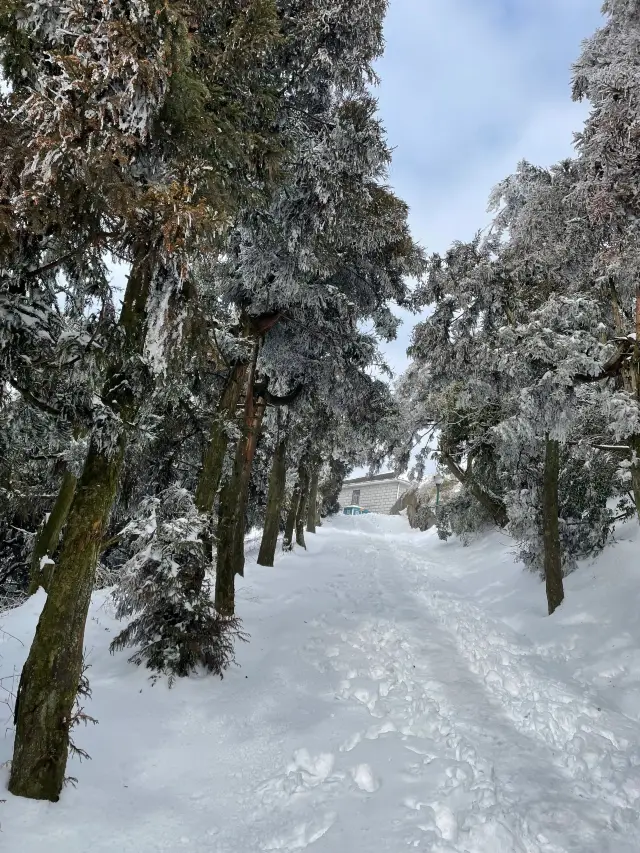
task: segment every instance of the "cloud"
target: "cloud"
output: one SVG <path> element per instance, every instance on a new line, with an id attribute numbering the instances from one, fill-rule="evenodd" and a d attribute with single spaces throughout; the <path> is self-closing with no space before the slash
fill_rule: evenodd
<path id="1" fill-rule="evenodd" d="M 454 239 L 467 239 L 487 223 L 486 204 L 491 187 L 513 171 L 521 158 L 546 166 L 572 153 L 573 132 L 578 130 L 586 114 L 586 106 L 570 101 L 571 63 L 578 57 L 581 41 L 600 24 L 600 0 L 391 0 L 385 30 L 387 49 L 377 68 L 382 81 L 378 93 L 381 114 L 395 153 L 389 181 L 410 206 L 413 235 L 429 251 L 444 251 Z M 405 312 L 398 340 L 384 347 L 392 368 L 399 371 L 407 365 L 405 352 L 415 320 Z"/>

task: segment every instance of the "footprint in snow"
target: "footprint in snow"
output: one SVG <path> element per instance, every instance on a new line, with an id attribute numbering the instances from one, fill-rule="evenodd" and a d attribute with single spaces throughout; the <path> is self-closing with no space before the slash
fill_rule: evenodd
<path id="1" fill-rule="evenodd" d="M 336 821 L 337 815 L 332 811 L 308 822 L 299 824 L 286 834 L 275 838 L 263 845 L 262 849 L 266 851 L 273 851 L 277 850 L 292 851 L 305 849 L 323 837 L 331 828 Z"/>
<path id="2" fill-rule="evenodd" d="M 322 753 L 315 757 L 311 756 L 308 750 L 303 748 L 295 752 L 293 759 L 288 768 L 289 774 L 300 770 L 307 775 L 311 786 L 325 780 L 332 770 L 336 759 L 332 753 Z"/>
<path id="3" fill-rule="evenodd" d="M 444 805 L 439 803 L 431 803 L 430 806 L 434 813 L 436 827 L 444 840 L 456 842 L 458 834 L 458 821 L 451 809 Z"/>
<path id="4" fill-rule="evenodd" d="M 385 722 L 369 727 L 364 734 L 356 732 L 348 738 L 339 748 L 340 752 L 350 752 L 364 739 L 372 741 L 377 739 L 386 734 L 397 733 L 395 725 L 390 720 Z"/>
<path id="5" fill-rule="evenodd" d="M 340 747 L 340 752 L 349 752 L 355 748 L 362 740 L 362 736 L 358 733 L 353 733 Z"/>
<path id="6" fill-rule="evenodd" d="M 376 740 L 385 734 L 398 732 L 392 721 L 385 721 L 385 722 L 372 726 L 368 729 L 364 736 L 368 740 Z"/>
<path id="7" fill-rule="evenodd" d="M 368 764 L 360 764 L 351 770 L 351 775 L 356 786 L 362 791 L 368 793 L 374 793 L 379 789 L 380 785 L 371 768 Z"/>
<path id="8" fill-rule="evenodd" d="M 289 800 L 292 796 L 305 793 L 323 784 L 332 785 L 344 778 L 344 774 L 337 774 L 331 775 L 335 764 L 335 756 L 330 753 L 322 753 L 316 756 L 312 756 L 307 749 L 300 749 L 294 753 L 293 759 L 287 766 L 285 771 L 261 784 L 256 790 L 262 797 L 262 803 L 275 805 L 278 801 Z"/>

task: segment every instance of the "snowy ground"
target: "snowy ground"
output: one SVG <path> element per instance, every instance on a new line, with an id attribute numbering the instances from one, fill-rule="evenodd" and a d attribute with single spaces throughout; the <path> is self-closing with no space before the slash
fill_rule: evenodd
<path id="1" fill-rule="evenodd" d="M 309 552 L 282 556 L 274 570 L 250 564 L 239 592 L 239 609 L 252 641 L 237 651 L 241 666 L 221 682 L 206 678 L 183 680 L 170 691 L 127 663 L 125 654 L 110 657 L 106 648 L 116 627 L 105 595 L 95 597 L 86 635 L 93 700 L 87 708 L 100 725 L 77 732 L 77 739 L 94 760 L 69 767 L 80 783 L 55 805 L 11 798 L 0 806 L 0 849 L 25 853 L 151 853 L 157 851 L 208 853 L 311 850 L 316 853 L 393 853 L 411 849 L 433 853 L 638 853 L 640 846 L 640 547 L 636 523 L 621 529 L 617 546 L 567 580 L 567 601 L 553 618 L 546 618 L 543 587 L 513 563 L 508 539 L 496 534 L 467 547 L 408 530 L 404 519 L 365 516 L 335 519 L 309 538 Z M 21 666 L 43 600 L 37 597 L 3 619 L 1 676 Z M 11 730 L 1 726 L 0 763 L 11 755 Z"/>

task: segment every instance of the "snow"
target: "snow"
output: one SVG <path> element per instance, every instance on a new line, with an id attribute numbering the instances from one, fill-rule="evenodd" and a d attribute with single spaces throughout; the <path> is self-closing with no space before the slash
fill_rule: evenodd
<path id="1" fill-rule="evenodd" d="M 172 288 L 169 281 L 164 281 L 163 285 L 150 296 L 148 310 L 149 318 L 147 335 L 145 341 L 145 356 L 149 364 L 156 375 L 163 375 L 166 371 L 166 353 L 168 329 L 166 320 L 172 293 Z M 180 321 L 175 324 L 179 325 Z"/>
<path id="2" fill-rule="evenodd" d="M 436 853 L 634 853 L 640 850 L 640 527 L 634 522 L 620 528 L 617 543 L 566 579 L 567 600 L 552 618 L 546 616 L 543 585 L 513 562 L 511 540 L 497 532 L 465 547 L 456 541 L 440 542 L 434 532 L 409 531 L 405 518 L 368 515 L 335 518 L 307 538 L 308 551 L 280 556 L 274 569 L 260 568 L 251 557 L 239 589 L 238 608 L 252 640 L 238 648 L 239 664 L 222 682 L 205 677 L 179 681 L 172 690 L 149 682 L 144 671 L 127 664 L 127 654 L 108 655 L 109 640 L 118 629 L 106 594 L 94 595 L 86 638 L 93 698 L 86 709 L 100 725 L 76 730 L 75 739 L 94 759 L 68 768 L 78 780 L 55 805 L 7 797 L 0 807 L 1 849 L 33 853 L 118 853 L 291 851 L 385 853 L 414 850 Z M 40 594 L 3 616 L 0 668 L 6 690 L 23 661 L 45 596 Z M 11 730 L 0 741 L 0 763 L 11 756 Z"/>

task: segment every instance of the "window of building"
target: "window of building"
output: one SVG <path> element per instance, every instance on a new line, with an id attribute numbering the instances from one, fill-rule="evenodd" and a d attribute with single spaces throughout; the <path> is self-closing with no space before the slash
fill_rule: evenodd
<path id="1" fill-rule="evenodd" d="M 351 500 L 352 505 L 360 506 L 359 505 L 360 497 L 360 490 L 354 490 L 352 494 L 352 502 Z"/>

